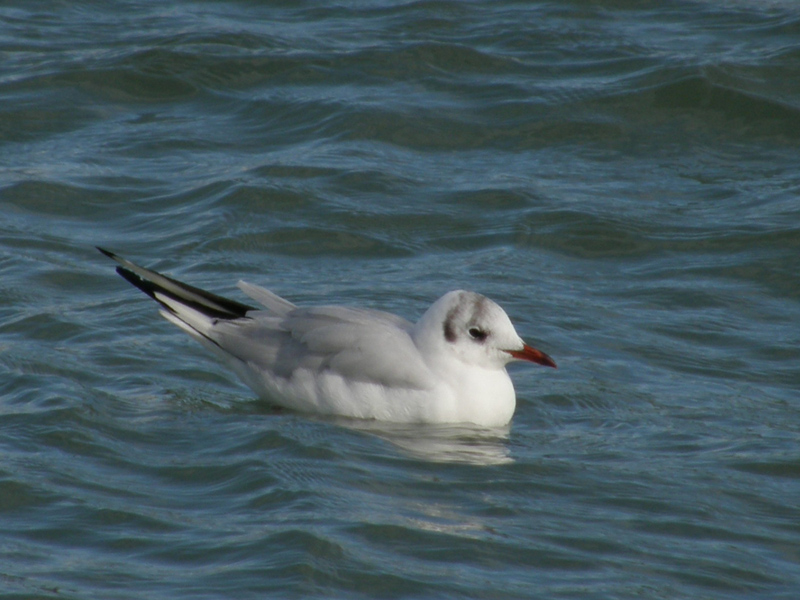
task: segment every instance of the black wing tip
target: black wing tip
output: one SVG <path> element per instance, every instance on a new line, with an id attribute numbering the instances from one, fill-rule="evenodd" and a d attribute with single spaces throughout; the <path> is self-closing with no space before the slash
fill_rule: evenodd
<path id="1" fill-rule="evenodd" d="M 198 300 L 180 292 L 172 291 L 163 286 L 156 281 L 152 281 L 127 267 L 128 262 L 112 252 L 99 246 L 94 246 L 104 255 L 122 264 L 116 267 L 116 272 L 124 279 L 171 312 L 170 308 L 156 296 L 157 293 L 173 299 L 183 304 L 194 308 L 205 315 L 215 318 L 232 319 L 245 317 L 248 312 L 258 310 L 257 308 L 213 293 L 190 285 L 154 271 L 151 274 L 166 280 L 180 289 L 204 300 Z M 151 272 L 146 269 L 141 269 L 145 272 Z"/>
<path id="2" fill-rule="evenodd" d="M 116 267 L 116 271 L 121 277 L 153 299 L 158 301 L 155 294 L 159 289 L 157 285 L 143 278 L 131 271 L 121 266 Z M 163 305 L 163 303 L 159 301 L 159 304 Z"/>

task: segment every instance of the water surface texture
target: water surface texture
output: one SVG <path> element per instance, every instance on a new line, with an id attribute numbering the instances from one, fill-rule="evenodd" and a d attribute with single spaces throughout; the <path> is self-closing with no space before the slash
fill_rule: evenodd
<path id="1" fill-rule="evenodd" d="M 124 599 L 382 598 L 797 599 L 800 591 L 800 12 L 792 0 L 489 2 L 189 2 L 17 0 L 0 5 L 0 597 Z M 508 430 L 384 425 L 315 418 L 274 409 L 254 396 L 187 336 L 158 316 L 153 303 L 118 277 L 96 244 L 201 287 L 242 300 L 237 279 L 264 285 L 300 304 L 352 303 L 390 311 L 414 320 L 443 292 L 460 287 L 482 292 L 502 304 L 525 339 L 555 357 L 559 370 L 514 365 L 518 410 Z"/>

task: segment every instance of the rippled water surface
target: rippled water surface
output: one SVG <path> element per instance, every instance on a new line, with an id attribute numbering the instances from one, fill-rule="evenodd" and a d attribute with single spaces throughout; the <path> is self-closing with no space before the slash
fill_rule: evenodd
<path id="1" fill-rule="evenodd" d="M 610 598 L 797 599 L 800 595 L 800 14 L 795 1 L 543 2 L 67 2 L 34 0 L 0 5 L 0 596 L 22 598 Z M 237 279 L 264 285 L 300 304 L 341 303 L 375 307 L 416 319 L 439 294 L 458 287 L 484 292 L 505 307 L 524 337 L 556 358 L 559 370 L 514 367 L 518 409 L 509 429 L 395 426 L 314 418 L 269 407 L 157 312 L 152 302 L 121 280 L 94 244 L 240 301 Z"/>

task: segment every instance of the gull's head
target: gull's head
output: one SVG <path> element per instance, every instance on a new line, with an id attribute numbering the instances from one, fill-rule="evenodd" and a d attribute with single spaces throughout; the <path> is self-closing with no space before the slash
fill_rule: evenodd
<path id="1" fill-rule="evenodd" d="M 420 346 L 455 356 L 465 363 L 486 368 L 502 368 L 511 360 L 524 360 L 551 367 L 557 367 L 548 355 L 525 344 L 516 331 L 505 311 L 497 304 L 485 296 L 470 291 L 456 290 L 447 293 L 434 303 L 415 326 L 414 338 Z"/>

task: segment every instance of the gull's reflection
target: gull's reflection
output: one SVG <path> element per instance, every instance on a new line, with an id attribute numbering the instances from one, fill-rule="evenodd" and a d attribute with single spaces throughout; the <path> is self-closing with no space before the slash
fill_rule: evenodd
<path id="1" fill-rule="evenodd" d="M 348 419 L 336 419 L 336 423 L 349 429 L 375 436 L 392 444 L 404 454 L 410 457 L 427 461 L 481 465 L 493 465 L 513 463 L 508 446 L 510 425 L 492 428 L 466 424 L 447 425 L 396 424 L 383 422 Z"/>

